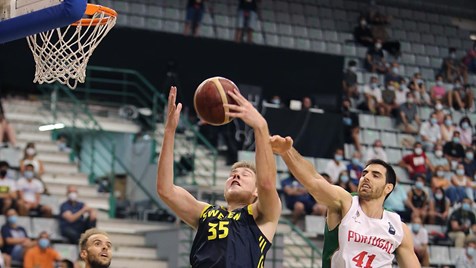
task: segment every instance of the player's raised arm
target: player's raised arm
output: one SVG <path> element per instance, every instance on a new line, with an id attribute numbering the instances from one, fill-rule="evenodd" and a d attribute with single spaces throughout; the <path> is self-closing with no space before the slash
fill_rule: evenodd
<path id="1" fill-rule="evenodd" d="M 176 104 L 177 88 L 172 86 L 169 93 L 167 116 L 161 152 L 159 156 L 157 176 L 156 184 L 157 188 L 157 192 L 162 200 L 185 222 L 192 227 L 196 229 L 198 225 L 198 221 L 203 210 L 208 204 L 199 201 L 187 191 L 181 187 L 174 185 L 173 180 L 174 175 L 173 171 L 174 161 L 174 142 L 176 129 L 179 121 L 182 104 Z"/>
<path id="2" fill-rule="evenodd" d="M 256 177 L 257 179 L 258 201 L 253 204 L 253 215 L 258 225 L 269 241 L 271 242 L 275 233 L 281 212 L 281 203 L 276 188 L 276 176 L 277 174 L 275 158 L 270 145 L 268 125 L 266 121 L 260 113 L 255 109 L 251 103 L 246 100 L 236 89 L 227 93 L 237 102 L 237 105 L 229 104 L 223 105 L 231 110 L 227 115 L 241 119 L 254 130 L 255 141 Z"/>
<path id="3" fill-rule="evenodd" d="M 282 157 L 290 171 L 295 177 L 301 183 L 318 202 L 325 205 L 334 210 L 340 210 L 344 204 L 350 205 L 352 199 L 351 195 L 341 187 L 337 186 L 331 184 L 316 171 L 314 166 L 300 155 L 292 146 L 293 140 L 289 137 L 284 138 L 278 135 L 276 135 L 270 138 L 273 151 Z"/>
<path id="4" fill-rule="evenodd" d="M 413 238 L 412 234 L 407 225 L 403 223 L 402 225 L 404 233 L 404 236 L 400 245 L 396 250 L 396 254 L 397 260 L 399 267 L 406 268 L 417 268 L 421 267 L 420 263 L 414 251 Z"/>

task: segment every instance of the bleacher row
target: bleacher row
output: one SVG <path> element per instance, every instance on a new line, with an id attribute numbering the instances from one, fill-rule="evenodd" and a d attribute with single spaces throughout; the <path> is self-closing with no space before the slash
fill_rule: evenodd
<path id="1" fill-rule="evenodd" d="M 22 216 L 18 216 L 17 225 L 23 227 L 26 231 L 30 239 L 37 239 L 39 235 L 42 231 L 46 231 L 50 236 L 52 243 L 53 248 L 57 250 L 63 258 L 66 258 L 72 260 L 76 260 L 78 257 L 78 246 L 74 244 L 68 244 L 66 239 L 63 238 L 60 233 L 58 220 L 54 218 L 26 217 Z M 2 226 L 6 223 L 5 215 L 0 215 L 0 226 Z"/>
<path id="2" fill-rule="evenodd" d="M 356 24 L 359 13 L 368 9 L 368 4 L 351 1 L 273 1 L 262 1 L 261 10 L 261 15 L 254 33 L 254 43 L 259 44 L 327 53 L 351 57 L 363 57 L 366 51 L 365 47 L 359 46 L 351 41 L 353 28 Z M 423 78 L 432 80 L 444 57 L 448 55 L 448 47 L 457 47 L 458 56 L 462 56 L 472 45 L 468 30 L 460 29 L 453 25 L 451 16 L 392 7 L 379 6 L 378 9 L 383 13 L 395 17 L 387 28 L 390 38 L 401 42 L 402 57 L 400 61 L 404 75 L 409 76 L 418 71 L 422 73 Z M 113 7 L 119 12 L 118 25 L 181 34 L 183 29 L 186 1 L 163 1 L 153 2 L 146 0 L 113 1 L 109 0 L 98 0 L 100 4 Z M 201 37 L 214 38 L 232 41 L 234 37 L 237 10 L 236 1 L 226 0 L 213 1 L 213 12 L 205 14 L 200 31 Z"/>

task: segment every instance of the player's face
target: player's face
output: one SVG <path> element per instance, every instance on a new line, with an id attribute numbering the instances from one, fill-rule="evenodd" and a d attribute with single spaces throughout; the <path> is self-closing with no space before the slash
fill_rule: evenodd
<path id="1" fill-rule="evenodd" d="M 360 179 L 358 187 L 358 192 L 359 196 L 365 200 L 377 199 L 387 194 L 386 190 L 387 186 L 386 179 L 386 169 L 384 166 L 376 164 L 371 164 L 365 168 Z"/>
<path id="2" fill-rule="evenodd" d="M 240 193 L 244 192 L 251 195 L 254 195 L 256 191 L 256 175 L 251 169 L 243 167 L 239 167 L 232 170 L 229 177 L 226 182 L 225 187 L 225 196 L 235 193 Z"/>
<path id="3" fill-rule="evenodd" d="M 91 236 L 88 240 L 86 249 L 81 251 L 81 255 L 82 259 L 89 263 L 91 268 L 106 268 L 110 266 L 112 257 L 112 246 L 111 242 L 108 237 L 102 234 L 96 234 Z"/>

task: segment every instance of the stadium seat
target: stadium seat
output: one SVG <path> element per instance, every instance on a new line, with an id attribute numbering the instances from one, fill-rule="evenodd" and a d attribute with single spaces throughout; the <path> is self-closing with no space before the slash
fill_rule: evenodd
<path id="1" fill-rule="evenodd" d="M 128 25 L 129 27 L 134 28 L 144 28 L 146 24 L 146 21 L 144 17 L 143 16 L 139 16 L 133 15 L 131 16 L 129 16 Z"/>
<path id="2" fill-rule="evenodd" d="M 330 31 L 326 30 L 324 31 L 323 32 L 323 36 L 324 40 L 332 42 L 338 42 L 337 32 L 335 31 Z"/>
<path id="3" fill-rule="evenodd" d="M 284 35 L 289 36 L 293 35 L 293 29 L 291 25 L 287 24 L 279 23 L 281 24 L 277 24 L 277 33 L 280 35 Z"/>
<path id="4" fill-rule="evenodd" d="M 122 14 L 122 15 L 117 17 L 116 24 L 119 26 L 128 26 L 129 16 L 128 14 Z"/>
<path id="5" fill-rule="evenodd" d="M 416 57 L 416 64 L 420 66 L 426 67 L 430 67 L 431 66 L 429 57 L 428 56 L 418 55 Z"/>
<path id="6" fill-rule="evenodd" d="M 115 11 L 116 11 L 120 14 L 121 13 L 126 13 L 126 14 L 130 13 L 130 7 L 129 2 L 123 1 L 116 1 L 112 2 L 114 3 L 112 7 L 113 7 Z"/>
<path id="7" fill-rule="evenodd" d="M 49 234 L 51 239 L 56 241 L 61 240 L 63 239 L 60 233 L 59 224 L 57 219 L 51 218 L 32 218 L 32 224 L 33 228 L 32 233 L 33 237 L 38 237 L 41 232 L 45 230 Z"/>
<path id="8" fill-rule="evenodd" d="M 311 28 L 316 28 L 320 29 L 321 27 L 321 23 L 319 18 L 313 17 L 307 17 L 306 20 L 306 25 Z"/>
<path id="9" fill-rule="evenodd" d="M 326 50 L 326 43 L 322 41 L 311 41 L 311 49 L 314 51 L 321 52 L 325 52 Z"/>
<path id="10" fill-rule="evenodd" d="M 402 56 L 402 63 L 405 64 L 411 64 L 411 65 L 415 64 L 415 55 L 406 53 L 405 52 Z"/>
<path id="11" fill-rule="evenodd" d="M 446 36 L 436 35 L 436 45 L 446 47 L 448 47 L 448 40 Z"/>
<path id="12" fill-rule="evenodd" d="M 421 42 L 427 45 L 434 45 L 436 41 L 435 42 L 435 38 L 433 34 L 425 33 L 426 34 L 422 34 L 421 38 Z"/>
<path id="13" fill-rule="evenodd" d="M 435 71 L 433 69 L 429 68 L 422 68 L 421 71 L 422 78 L 427 79 L 425 80 L 430 80 L 434 79 L 435 75 Z"/>
<path id="14" fill-rule="evenodd" d="M 290 3 L 289 10 L 292 12 L 290 13 L 297 14 L 304 14 L 304 9 L 302 4 L 298 3 Z"/>
<path id="15" fill-rule="evenodd" d="M 399 145 L 397 141 L 397 136 L 395 132 L 382 131 L 381 133 L 381 137 L 382 143 L 383 144 L 386 146 L 397 147 L 399 147 Z"/>
<path id="16" fill-rule="evenodd" d="M 309 39 L 303 38 L 299 38 L 295 39 L 296 48 L 298 49 L 305 50 L 310 50 L 311 48 L 311 43 Z"/>
<path id="17" fill-rule="evenodd" d="M 412 47 L 410 43 L 405 41 L 402 41 L 400 42 L 401 46 L 401 51 L 404 52 L 413 52 L 412 49 Z"/>
<path id="18" fill-rule="evenodd" d="M 275 22 L 276 20 L 274 11 L 270 10 L 267 10 L 265 9 L 261 11 L 261 19 L 264 21 Z"/>
<path id="19" fill-rule="evenodd" d="M 373 144 L 374 141 L 381 138 L 380 136 L 380 132 L 376 130 L 364 129 L 363 128 L 360 132 L 362 136 L 362 140 L 361 138 L 362 143 L 367 144 Z"/>
<path id="20" fill-rule="evenodd" d="M 299 37 L 303 37 L 307 38 L 309 36 L 307 27 L 303 26 L 294 26 L 293 29 L 294 29 L 293 32 L 294 36 Z"/>
<path id="21" fill-rule="evenodd" d="M 309 36 L 311 39 L 322 40 L 323 40 L 323 34 L 322 30 L 314 28 L 309 28 Z"/>
<path id="22" fill-rule="evenodd" d="M 291 22 L 293 25 L 306 26 L 306 20 L 304 16 L 300 14 L 291 14 Z"/>
<path id="23" fill-rule="evenodd" d="M 357 51 L 355 45 L 351 44 L 345 44 L 342 49 L 343 49 L 342 51 L 345 56 L 349 56 L 353 57 L 357 56 Z"/>
<path id="24" fill-rule="evenodd" d="M 130 6 L 130 13 L 133 14 L 138 15 L 142 15 L 142 16 L 147 13 L 147 6 L 145 4 L 141 3 L 131 3 Z"/>
<path id="25" fill-rule="evenodd" d="M 145 24 L 146 29 L 153 30 L 162 30 L 163 22 L 162 20 L 156 18 L 152 18 L 150 17 L 146 19 L 146 26 Z"/>
<path id="26" fill-rule="evenodd" d="M 258 44 L 264 45 L 265 44 L 263 34 L 260 32 L 253 31 L 253 43 Z M 233 33 L 234 32 L 230 32 L 230 40 L 234 40 Z"/>
<path id="27" fill-rule="evenodd" d="M 217 38 L 225 40 L 233 40 L 233 33 L 229 28 L 221 27 L 217 27 L 216 32 L 217 30 Z M 255 31 L 253 34 L 253 41 L 256 41 L 255 35 L 256 33 Z M 261 35 L 260 33 L 259 35 Z"/>
<path id="28" fill-rule="evenodd" d="M 277 12 L 276 15 L 276 22 L 288 24 L 288 25 L 291 24 L 291 18 L 289 13 L 287 12 Z"/>
<path id="29" fill-rule="evenodd" d="M 449 38 L 449 45 L 450 47 L 454 47 L 458 49 L 462 47 L 462 43 L 460 39 L 458 38 Z"/>
<path id="30" fill-rule="evenodd" d="M 279 44 L 279 39 L 278 35 L 269 33 L 265 33 L 265 43 L 270 46 L 278 46 Z"/>
<path id="31" fill-rule="evenodd" d="M 218 14 L 214 16 L 214 20 L 217 26 L 228 27 L 233 27 L 233 23 L 230 20 L 228 16 L 225 16 L 223 15 Z"/>
<path id="32" fill-rule="evenodd" d="M 425 46 L 423 44 L 413 43 L 412 45 L 412 49 L 415 54 L 425 54 Z"/>
<path id="33" fill-rule="evenodd" d="M 171 8 L 165 8 L 165 10 L 164 14 L 165 18 L 173 20 L 179 20 L 184 19 L 180 14 L 180 13 L 179 9 Z"/>
<path id="34" fill-rule="evenodd" d="M 339 55 L 343 54 L 342 53 L 342 48 L 341 44 L 333 42 L 327 42 L 326 45 L 326 52 L 330 54 Z"/>
<path id="35" fill-rule="evenodd" d="M 326 167 L 328 162 L 332 160 L 324 158 L 315 158 L 315 166 L 318 172 L 322 172 L 324 171 Z"/>
<path id="36" fill-rule="evenodd" d="M 455 264 L 458 257 L 463 256 L 464 256 L 466 252 L 464 248 L 449 247 L 449 254 L 451 258 L 450 261 L 453 264 Z"/>
<path id="37" fill-rule="evenodd" d="M 162 7 L 154 5 L 148 5 L 147 8 L 147 13 L 146 11 L 147 16 L 157 18 L 161 18 L 161 20 L 164 16 L 164 9 Z"/>
<path id="38" fill-rule="evenodd" d="M 451 265 L 451 259 L 449 253 L 449 248 L 445 246 L 430 245 L 430 264 L 435 265 Z"/>
<path id="39" fill-rule="evenodd" d="M 333 13 L 332 9 L 329 8 L 325 8 L 323 7 L 318 9 L 318 15 L 322 18 L 329 19 L 333 19 Z"/>
<path id="40" fill-rule="evenodd" d="M 294 48 L 295 46 L 295 41 L 293 37 L 289 36 L 280 36 L 279 39 L 279 44 L 281 47 L 290 48 Z"/>
<path id="41" fill-rule="evenodd" d="M 427 55 L 435 57 L 439 57 L 439 52 L 438 47 L 437 47 L 433 45 L 427 45 L 426 47 L 426 51 Z"/>
<path id="42" fill-rule="evenodd" d="M 64 258 L 71 260 L 75 260 L 78 259 L 79 253 L 78 246 L 74 244 L 65 244 L 55 243 L 54 245 L 53 243 L 53 248 Z"/>
<path id="43" fill-rule="evenodd" d="M 358 114 L 359 120 L 359 126 L 362 128 L 376 129 L 376 123 L 374 115 L 370 114 L 366 114 L 360 113 Z"/>
<path id="44" fill-rule="evenodd" d="M 402 158 L 402 154 L 400 149 L 385 148 L 386 154 L 387 152 L 388 162 L 391 164 L 398 164 Z"/>
<path id="45" fill-rule="evenodd" d="M 17 224 L 20 226 L 24 227 L 27 233 L 30 238 L 35 238 L 32 226 L 31 217 L 22 216 L 18 216 Z"/>
<path id="46" fill-rule="evenodd" d="M 318 15 L 318 8 L 314 5 L 305 5 L 304 9 L 304 13 L 308 18 L 312 17 L 316 18 Z M 262 2 L 266 2 L 268 1 L 264 1 Z"/>
<path id="47" fill-rule="evenodd" d="M 288 2 L 284 1 L 274 1 L 274 6 L 275 10 L 282 12 L 289 12 L 290 8 Z"/>
<path id="48" fill-rule="evenodd" d="M 395 131 L 396 129 L 394 125 L 395 125 L 393 121 L 394 119 L 390 117 L 386 116 L 375 116 L 376 125 L 379 129 L 386 130 Z"/>
<path id="49" fill-rule="evenodd" d="M 215 32 L 212 26 L 208 25 L 202 25 L 200 28 L 200 36 L 211 38 L 215 38 Z"/>
<path id="50" fill-rule="evenodd" d="M 250 151 L 241 150 L 239 151 L 238 152 L 238 160 L 241 161 L 246 161 L 255 162 L 255 156 L 254 152 Z"/>
<path id="51" fill-rule="evenodd" d="M 165 22 L 164 20 L 163 29 L 165 31 L 175 33 L 181 33 L 182 31 L 182 24 L 177 21 L 166 20 Z"/>
<path id="52" fill-rule="evenodd" d="M 417 28 L 419 32 L 428 33 L 430 32 L 430 24 L 424 22 L 421 22 L 417 23 Z"/>
<path id="53" fill-rule="evenodd" d="M 306 215 L 305 218 L 305 232 L 312 236 L 320 235 L 324 235 L 325 228 L 326 224 L 326 218 L 323 216 L 310 215 Z"/>
<path id="54" fill-rule="evenodd" d="M 267 21 L 265 21 L 262 23 L 263 29 L 266 33 L 275 34 L 277 33 L 277 27 L 276 23 Z"/>
<path id="55" fill-rule="evenodd" d="M 398 178 L 400 183 L 407 184 L 413 184 L 413 182 L 410 178 L 408 172 L 403 168 L 397 165 L 399 161 L 403 158 L 401 157 L 400 156 L 399 160 L 397 156 L 396 158 L 391 161 L 396 165 L 393 167 L 397 177 Z"/>

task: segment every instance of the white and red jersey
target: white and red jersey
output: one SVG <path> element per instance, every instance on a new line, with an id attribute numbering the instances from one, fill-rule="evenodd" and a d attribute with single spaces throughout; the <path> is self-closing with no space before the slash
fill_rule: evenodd
<path id="1" fill-rule="evenodd" d="M 358 196 L 353 196 L 352 200 L 352 204 L 349 210 L 335 230 L 328 232 L 330 233 L 338 231 L 337 240 L 329 241 L 325 238 L 324 251 L 329 256 L 323 256 L 324 267 L 355 268 L 353 267 L 372 268 L 391 268 L 394 257 L 394 252 L 401 243 L 404 236 L 403 225 L 401 221 L 400 216 L 396 213 L 385 210 L 381 219 L 371 218 L 366 215 L 361 208 Z M 335 234 L 329 236 L 335 238 Z M 326 265 L 325 263 L 331 261 Z"/>

